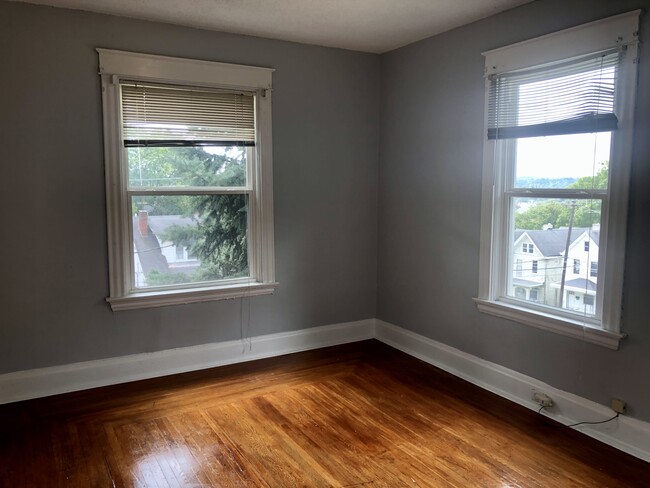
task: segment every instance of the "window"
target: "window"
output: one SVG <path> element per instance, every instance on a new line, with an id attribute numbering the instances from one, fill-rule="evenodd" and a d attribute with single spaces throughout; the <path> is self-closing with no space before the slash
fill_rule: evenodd
<path id="1" fill-rule="evenodd" d="M 534 251 L 534 244 L 524 243 L 522 245 L 522 252 L 525 253 L 533 253 Z"/>
<path id="2" fill-rule="evenodd" d="M 105 155 L 109 246 L 110 295 L 107 299 L 114 310 L 150 307 L 272 293 L 275 288 L 273 246 L 271 132 L 271 69 L 217 63 L 98 49 L 103 92 Z"/>
<path id="3" fill-rule="evenodd" d="M 598 275 L 598 262 L 591 262 L 590 265 L 590 276 L 593 277 L 597 277 Z"/>
<path id="4" fill-rule="evenodd" d="M 616 349 L 621 336 L 620 321 L 625 223 L 633 128 L 632 128 L 636 78 L 637 37 L 639 10 L 485 53 L 486 59 L 486 137 L 484 154 L 480 281 L 477 305 L 481 311 Z M 539 243 L 536 251 L 547 263 L 541 271 L 533 260 L 532 273 L 543 279 L 544 293 L 539 300 L 522 300 L 515 280 L 519 266 L 513 244 L 525 233 Z M 580 274 L 580 261 L 573 255 L 583 249 L 599 260 L 605 279 L 596 280 L 591 267 L 590 279 L 568 276 L 567 268 L 573 259 L 573 274 Z M 588 293 L 594 297 L 593 307 L 577 307 L 571 304 Z M 534 249 L 524 243 L 522 252 L 532 253 Z"/>
<path id="5" fill-rule="evenodd" d="M 184 246 L 180 245 L 176 245 L 175 247 L 176 253 L 176 260 L 180 260 L 179 261 L 184 259 Z"/>
<path id="6" fill-rule="evenodd" d="M 573 273 L 575 274 L 579 274 L 580 272 L 580 260 L 578 259 L 574 259 L 573 262 Z"/>
<path id="7" fill-rule="evenodd" d="M 529 297 L 531 301 L 537 301 L 538 299 L 538 290 L 536 289 L 531 289 L 530 292 L 530 297 Z"/>

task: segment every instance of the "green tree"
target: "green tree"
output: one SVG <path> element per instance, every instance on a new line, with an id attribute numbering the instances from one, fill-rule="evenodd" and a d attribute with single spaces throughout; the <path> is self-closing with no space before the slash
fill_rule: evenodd
<path id="1" fill-rule="evenodd" d="M 599 171 L 593 176 L 586 176 L 580 178 L 572 184 L 568 186 L 568 188 L 587 189 L 603 189 L 607 188 L 608 184 L 608 161 L 601 163 L 601 167 Z"/>
<path id="2" fill-rule="evenodd" d="M 540 202 L 532 206 L 524 212 L 515 214 L 515 228 L 527 230 L 541 230 L 544 225 L 552 224 L 554 228 L 569 226 L 572 205 L 575 205 L 573 227 L 587 227 L 600 222 L 601 210 L 600 201 L 588 199 L 582 200 L 561 200 L 555 199 Z M 596 175 L 592 177 L 584 177 L 580 178 L 568 187 L 578 189 L 607 188 L 608 178 L 608 164 L 604 163 Z"/>

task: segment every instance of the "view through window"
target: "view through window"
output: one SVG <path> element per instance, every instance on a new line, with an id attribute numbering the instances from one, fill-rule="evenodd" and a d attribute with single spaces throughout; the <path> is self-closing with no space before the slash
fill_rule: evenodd
<path id="1" fill-rule="evenodd" d="M 611 132 L 596 133 L 563 135 L 516 139 L 515 174 L 514 188 L 530 192 L 530 196 L 512 196 L 511 201 L 511 270 L 507 292 L 509 296 L 553 307 L 561 308 L 594 316 L 598 285 L 596 276 L 591 276 L 589 270 L 598 260 L 602 207 L 601 199 L 593 195 L 593 189 L 607 190 Z M 562 190 L 566 193 L 555 198 L 534 196 L 547 190 Z"/>
<path id="2" fill-rule="evenodd" d="M 491 82 L 488 138 L 495 139 L 495 159 L 503 177 L 499 184 L 505 224 L 503 231 L 506 236 L 502 293 L 505 297 L 586 317 L 597 317 L 601 302 L 597 273 L 592 272 L 600 258 L 602 216 L 608 202 L 609 173 L 612 148 L 612 134 L 618 125 L 615 109 L 618 65 L 622 55 L 619 49 L 493 76 Z"/>
<path id="3" fill-rule="evenodd" d="M 247 160 L 252 152 L 249 148 L 230 146 L 191 146 L 187 147 L 128 147 L 129 184 L 131 196 L 134 274 L 134 283 L 136 288 L 210 281 L 248 276 L 248 248 L 247 244 L 248 198 L 245 192 L 247 177 Z M 224 188 L 231 188 L 228 194 L 217 193 Z M 193 193 L 183 194 L 184 189 L 193 188 Z M 197 189 L 206 193 L 196 193 Z M 235 193 L 238 188 L 243 193 Z"/>

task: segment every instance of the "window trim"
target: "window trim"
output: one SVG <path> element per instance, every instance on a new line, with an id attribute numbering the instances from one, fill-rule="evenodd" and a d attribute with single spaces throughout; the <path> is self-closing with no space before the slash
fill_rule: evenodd
<path id="1" fill-rule="evenodd" d="M 267 294 L 273 293 L 277 284 L 275 280 L 273 207 L 271 104 L 273 69 L 120 51 L 98 48 L 102 94 L 107 215 L 109 271 L 109 295 L 106 299 L 113 311 L 191 303 Z M 249 207 L 249 262 L 251 279 L 222 280 L 191 287 L 179 287 L 171 289 L 132 290 L 130 284 L 130 236 L 127 176 L 122 150 L 121 123 L 120 79 L 252 91 L 256 93 L 256 157 L 251 177 L 252 193 L 256 203 Z"/>
<path id="2" fill-rule="evenodd" d="M 479 283 L 478 296 L 475 300 L 479 311 L 617 350 L 623 335 L 620 331 L 628 196 L 633 140 L 633 120 L 635 104 L 637 74 L 638 24 L 641 10 L 637 10 L 482 53 L 486 59 L 486 89 L 484 116 L 484 139 L 481 208 Z M 495 140 L 487 140 L 489 75 L 540 65 L 607 49 L 626 44 L 627 53 L 620 69 L 617 111 L 620 128 L 612 133 L 612 158 L 617 165 L 610 165 L 610 182 L 606 199 L 608 206 L 602 210 L 602 227 L 605 231 L 597 260 L 603 264 L 600 271 L 602 291 L 602 315 L 600 325 L 586 320 L 577 320 L 561 313 L 552 313 L 540 307 L 529 306 L 504 298 L 502 291 L 507 275 L 505 265 L 508 259 L 502 250 L 509 247 L 504 205 L 499 199 L 504 179 L 498 172 L 503 171 L 504 164 L 497 164 L 495 156 Z"/>

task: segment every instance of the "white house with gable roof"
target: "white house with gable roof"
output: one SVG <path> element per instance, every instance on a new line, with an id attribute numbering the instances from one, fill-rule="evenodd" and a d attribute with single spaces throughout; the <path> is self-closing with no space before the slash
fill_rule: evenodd
<path id="1" fill-rule="evenodd" d="M 556 307 L 560 307 L 560 295 L 562 291 L 562 307 L 577 311 L 583 311 L 589 314 L 594 313 L 598 270 L 599 228 L 573 228 L 570 233 L 568 228 L 554 229 L 550 227 L 543 230 L 515 230 L 515 236 L 512 252 L 512 273 L 508 293 L 511 297 Z M 569 247 L 564 289 L 561 285 L 567 242 Z"/>
<path id="2" fill-rule="evenodd" d="M 563 293 L 563 306 L 571 310 L 583 312 L 589 314 L 594 314 L 596 309 L 596 300 L 598 269 L 598 262 L 600 230 L 597 225 L 589 229 L 579 229 L 583 231 L 574 239 L 569 247 L 567 269 Z M 562 283 L 555 283 L 551 286 L 559 291 Z"/>

